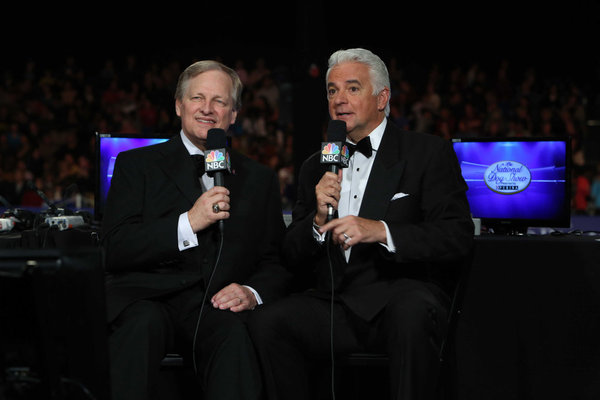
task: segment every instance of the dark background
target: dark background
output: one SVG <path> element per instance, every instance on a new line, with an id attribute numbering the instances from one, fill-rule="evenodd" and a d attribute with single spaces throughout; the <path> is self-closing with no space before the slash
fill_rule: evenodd
<path id="1" fill-rule="evenodd" d="M 479 2 L 447 2 L 436 4 L 432 2 L 336 3 L 309 0 L 288 2 L 196 3 L 165 3 L 136 5 L 104 3 L 67 6 L 46 5 L 4 6 L 4 16 L 1 28 L 5 65 L 30 54 L 45 54 L 48 62 L 61 61 L 64 55 L 74 54 L 89 61 L 91 65 L 111 54 L 116 56 L 133 52 L 140 56 L 155 57 L 168 57 L 180 54 L 229 57 L 262 53 L 273 59 L 284 59 L 292 63 L 308 59 L 324 59 L 335 49 L 346 47 L 366 47 L 383 56 L 396 55 L 405 63 L 464 63 L 474 60 L 492 64 L 507 56 L 520 65 L 544 65 L 548 72 L 578 75 L 598 61 L 597 30 L 600 25 L 600 5 L 593 0 L 534 4 L 525 1 Z"/>

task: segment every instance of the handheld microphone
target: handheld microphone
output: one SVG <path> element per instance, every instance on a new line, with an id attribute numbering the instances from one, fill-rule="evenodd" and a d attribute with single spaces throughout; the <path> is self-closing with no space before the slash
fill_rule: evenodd
<path id="1" fill-rule="evenodd" d="M 208 131 L 207 136 L 205 159 L 205 170 L 208 175 L 214 178 L 214 186 L 224 186 L 224 175 L 227 173 L 231 173 L 231 165 L 228 151 L 227 150 L 227 141 L 224 129 L 213 128 Z M 218 220 L 219 229 L 223 234 L 224 226 L 224 220 Z"/>
<path id="2" fill-rule="evenodd" d="M 346 135 L 346 122 L 339 120 L 330 120 L 328 124 L 327 133 L 327 142 L 322 142 L 321 151 L 320 163 L 323 164 L 329 165 L 329 171 L 337 174 L 340 168 L 344 168 L 348 167 L 349 157 L 349 150 L 345 143 Z M 327 222 L 331 221 L 334 213 L 333 206 L 329 205 L 328 206 Z"/>

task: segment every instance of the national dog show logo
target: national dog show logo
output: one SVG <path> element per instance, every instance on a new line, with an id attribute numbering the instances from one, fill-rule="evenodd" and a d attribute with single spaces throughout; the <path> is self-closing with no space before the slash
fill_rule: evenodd
<path id="1" fill-rule="evenodd" d="M 521 192 L 527 188 L 531 181 L 531 172 L 525 165 L 515 161 L 499 161 L 489 166 L 485 171 L 484 180 L 487 186 L 493 191 L 500 194 L 513 194 Z"/>

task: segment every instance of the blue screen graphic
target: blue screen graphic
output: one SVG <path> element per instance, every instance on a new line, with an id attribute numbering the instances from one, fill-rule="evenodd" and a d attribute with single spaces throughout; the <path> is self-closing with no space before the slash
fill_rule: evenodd
<path id="1" fill-rule="evenodd" d="M 147 146 L 163 142 L 168 138 L 151 138 L 129 137 L 119 137 L 107 135 L 103 136 L 101 134 L 98 138 L 99 141 L 97 158 L 99 157 L 98 163 L 99 185 L 97 189 L 99 192 L 97 199 L 100 203 L 95 207 L 99 210 L 103 210 L 114 170 L 114 165 L 117 155 L 123 151 L 135 148 Z"/>
<path id="2" fill-rule="evenodd" d="M 467 195 L 473 217 L 485 219 L 544 220 L 548 221 L 562 219 L 570 201 L 567 195 L 567 141 L 457 141 L 453 143 L 463 176 L 468 186 Z"/>

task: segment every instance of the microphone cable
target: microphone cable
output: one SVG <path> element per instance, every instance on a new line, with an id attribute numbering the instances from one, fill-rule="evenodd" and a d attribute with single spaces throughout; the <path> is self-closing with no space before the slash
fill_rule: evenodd
<path id="1" fill-rule="evenodd" d="M 334 343 L 334 320 L 333 316 L 334 312 L 334 273 L 330 250 L 331 231 L 326 232 L 326 238 L 325 243 L 327 256 L 330 270 L 331 287 L 330 310 L 330 350 L 331 372 L 331 388 L 332 400 L 335 400 L 335 366 Z"/>
<path id="2" fill-rule="evenodd" d="M 203 310 L 212 280 L 220 260 L 224 240 L 224 236 L 222 232 L 219 233 L 220 241 L 218 249 L 217 258 L 211 272 L 208 282 L 206 286 L 204 295 L 201 304 L 193 338 L 192 349 L 192 359 L 195 376 L 198 374 L 196 360 L 196 343 L 199 326 Z"/>

